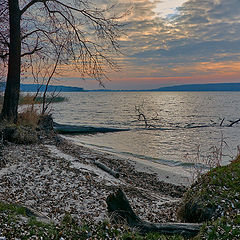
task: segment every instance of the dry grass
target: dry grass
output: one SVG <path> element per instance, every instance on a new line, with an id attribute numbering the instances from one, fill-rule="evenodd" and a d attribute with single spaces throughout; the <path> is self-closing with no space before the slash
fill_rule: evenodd
<path id="1" fill-rule="evenodd" d="M 22 105 L 28 104 L 29 105 L 34 105 L 35 101 L 34 100 L 34 96 L 29 94 L 28 94 L 24 96 L 20 95 L 19 104 Z"/>
<path id="2" fill-rule="evenodd" d="M 36 109 L 28 108 L 26 110 L 18 114 L 18 124 L 24 126 L 29 126 L 35 129 L 37 127 L 40 115 L 37 111 Z"/>
<path id="3" fill-rule="evenodd" d="M 203 174 L 214 168 L 221 166 L 223 161 L 223 157 L 227 157 L 231 161 L 233 161 L 236 157 L 236 156 L 231 150 L 228 144 L 225 140 L 223 136 L 222 134 L 218 145 L 212 146 L 206 151 L 203 151 L 200 147 L 200 145 L 197 145 L 197 148 L 195 152 L 195 155 L 186 154 L 184 157 L 185 161 L 191 163 L 192 167 L 187 170 L 190 172 L 191 176 L 189 180 L 191 184 L 192 184 L 198 180 Z M 237 156 L 239 155 L 239 146 Z"/>

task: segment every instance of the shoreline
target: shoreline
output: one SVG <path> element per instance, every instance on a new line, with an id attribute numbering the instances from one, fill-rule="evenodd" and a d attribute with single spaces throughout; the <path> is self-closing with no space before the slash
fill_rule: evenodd
<path id="1" fill-rule="evenodd" d="M 40 144 L 30 145 L 19 145 L 8 143 L 3 148 L 3 158 L 7 165 L 0 170 L 0 201 L 15 203 L 21 204 L 35 210 L 50 220 L 59 222 L 67 211 L 77 218 L 80 223 L 84 220 L 102 221 L 109 218 L 105 201 L 108 195 L 114 190 L 120 187 L 124 190 L 137 214 L 144 220 L 154 222 L 172 222 L 176 221 L 176 209 L 184 192 L 186 191 L 186 187 L 182 186 L 178 186 L 161 181 L 159 181 L 158 173 L 150 174 L 148 168 L 135 164 L 135 166 L 126 160 L 120 160 L 105 153 L 101 154 L 84 147 L 76 145 L 56 135 L 52 140 L 46 139 Z M 98 168 L 93 164 L 93 160 L 98 160 L 111 168 L 120 171 L 120 178 L 116 179 L 110 175 Z"/>
<path id="2" fill-rule="evenodd" d="M 76 141 L 72 138 L 64 135 L 60 135 L 62 138 L 70 142 L 74 145 L 76 145 L 84 149 L 90 150 L 93 153 L 101 156 L 101 155 L 105 157 L 106 158 L 113 159 L 116 161 L 125 161 L 129 162 L 133 167 L 134 165 L 135 170 L 139 172 L 143 172 L 151 174 L 156 174 L 158 178 L 159 181 L 161 181 L 175 185 L 189 187 L 191 184 L 190 180 L 191 178 L 191 174 L 187 171 L 182 168 L 175 166 L 176 167 L 171 167 L 166 165 L 143 159 L 139 159 L 135 157 L 125 157 L 120 154 L 97 149 L 93 147 L 85 145 Z"/>

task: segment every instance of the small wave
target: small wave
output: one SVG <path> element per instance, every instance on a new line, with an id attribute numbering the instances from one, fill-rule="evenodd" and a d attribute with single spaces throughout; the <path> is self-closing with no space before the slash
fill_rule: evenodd
<path id="1" fill-rule="evenodd" d="M 207 169 L 207 166 L 202 163 L 182 162 L 183 161 L 172 160 L 157 158 L 152 157 L 134 153 L 129 152 L 125 151 L 116 151 L 114 148 L 100 145 L 89 143 L 84 142 L 77 140 L 77 142 L 84 146 L 89 147 L 94 149 L 112 154 L 115 154 L 121 157 L 126 158 L 142 160 L 146 160 L 150 162 L 153 162 L 158 164 L 163 165 L 170 167 L 181 167 L 185 168 L 198 167 L 203 169 Z"/>

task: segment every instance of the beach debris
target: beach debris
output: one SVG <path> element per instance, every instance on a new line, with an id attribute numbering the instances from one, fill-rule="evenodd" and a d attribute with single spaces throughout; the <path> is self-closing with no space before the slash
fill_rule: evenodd
<path id="1" fill-rule="evenodd" d="M 119 173 L 111 169 L 104 164 L 98 161 L 94 161 L 94 164 L 97 166 L 101 169 L 105 171 L 110 174 L 116 178 L 119 178 L 120 174 L 119 176 Z"/>

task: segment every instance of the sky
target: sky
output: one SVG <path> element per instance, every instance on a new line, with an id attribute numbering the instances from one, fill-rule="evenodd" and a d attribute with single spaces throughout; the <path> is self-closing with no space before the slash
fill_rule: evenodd
<path id="1" fill-rule="evenodd" d="M 150 89 L 173 85 L 201 83 L 240 82 L 240 0 L 117 0 L 119 11 L 125 8 L 130 8 L 132 12 L 121 20 L 125 25 L 124 27 L 125 35 L 120 38 L 120 42 L 122 54 L 116 57 L 120 70 L 116 72 L 107 72 L 111 81 L 105 81 L 105 87 L 108 89 Z M 86 89 L 98 89 L 99 85 L 95 80 L 87 79 L 84 81 L 80 80 L 78 73 L 72 72 L 60 79 L 57 84 L 83 87 Z"/>

